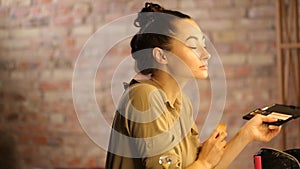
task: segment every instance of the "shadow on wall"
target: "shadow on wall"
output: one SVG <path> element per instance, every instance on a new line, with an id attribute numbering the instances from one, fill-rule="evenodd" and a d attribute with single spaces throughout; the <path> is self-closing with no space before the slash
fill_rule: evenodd
<path id="1" fill-rule="evenodd" d="M 20 169 L 22 168 L 19 154 L 18 154 L 16 141 L 14 137 L 10 134 L 6 132 L 0 132 L 0 168 L 3 169 Z M 57 169 L 104 169 L 102 168 L 73 168 L 69 167 L 71 168 L 54 168 Z"/>
<path id="2" fill-rule="evenodd" d="M 16 146 L 16 142 L 14 138 L 11 134 L 3 132 L 0 132 L 0 163 L 1 169 L 20 169 L 21 165 L 20 164 L 20 160 L 18 155 Z"/>

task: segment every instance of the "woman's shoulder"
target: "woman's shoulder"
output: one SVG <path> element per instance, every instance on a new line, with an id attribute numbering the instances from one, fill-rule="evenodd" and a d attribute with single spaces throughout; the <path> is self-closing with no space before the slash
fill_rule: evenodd
<path id="1" fill-rule="evenodd" d="M 134 83 L 131 82 L 131 83 L 128 89 L 128 93 L 131 99 L 137 99 L 146 100 L 155 98 L 159 98 L 163 100 L 165 100 L 165 95 L 163 91 L 154 83 L 150 80 L 145 80 L 141 81 L 137 81 Z"/>
<path id="2" fill-rule="evenodd" d="M 137 80 L 133 79 L 130 83 L 128 88 L 131 93 L 135 93 L 137 92 L 139 94 L 148 94 L 156 90 L 159 90 L 158 86 L 157 86 L 149 80 Z"/>

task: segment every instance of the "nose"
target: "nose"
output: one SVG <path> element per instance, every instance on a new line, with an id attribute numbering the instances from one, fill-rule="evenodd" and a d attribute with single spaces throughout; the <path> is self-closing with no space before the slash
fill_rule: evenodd
<path id="1" fill-rule="evenodd" d="M 209 60 L 211 56 L 211 55 L 207 50 L 206 48 L 202 47 L 201 46 L 202 51 L 200 51 L 200 58 L 198 59 L 203 60 Z"/>

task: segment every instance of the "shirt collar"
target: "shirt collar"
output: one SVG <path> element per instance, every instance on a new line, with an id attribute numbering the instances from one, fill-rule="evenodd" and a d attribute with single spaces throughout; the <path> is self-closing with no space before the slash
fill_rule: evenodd
<path id="1" fill-rule="evenodd" d="M 161 89 L 163 92 L 164 96 L 163 100 L 164 98 L 164 102 L 168 104 L 171 108 L 175 108 L 177 106 L 175 105 L 181 104 L 181 100 L 180 96 L 182 95 L 180 95 L 177 97 L 168 96 L 164 90 L 162 86 L 159 82 L 160 81 L 158 81 L 154 79 L 151 79 L 144 81 L 149 84 L 153 85 L 159 89 Z M 172 87 L 176 87 L 174 86 L 169 86 Z"/>

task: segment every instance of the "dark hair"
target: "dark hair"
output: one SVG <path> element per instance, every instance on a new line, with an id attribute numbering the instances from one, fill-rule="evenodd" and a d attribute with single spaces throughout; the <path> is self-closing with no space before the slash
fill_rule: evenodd
<path id="1" fill-rule="evenodd" d="M 140 11 L 134 23 L 135 26 L 140 28 L 139 32 L 133 37 L 130 44 L 131 48 L 132 57 L 136 60 L 136 70 L 141 73 L 145 75 L 153 73 L 154 69 L 153 68 L 155 62 L 152 55 L 152 49 L 156 47 L 166 50 L 170 50 L 169 42 L 171 38 L 170 33 L 175 31 L 175 28 L 173 24 L 173 20 L 179 18 L 188 19 L 192 18 L 191 17 L 178 11 L 168 10 L 157 4 L 151 3 L 145 3 L 145 7 Z M 137 52 L 143 50 L 143 52 Z M 143 49 L 150 49 L 146 50 Z"/>

